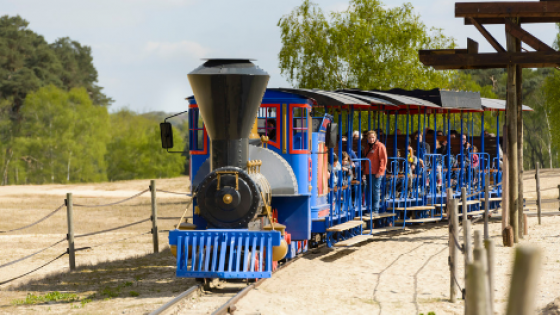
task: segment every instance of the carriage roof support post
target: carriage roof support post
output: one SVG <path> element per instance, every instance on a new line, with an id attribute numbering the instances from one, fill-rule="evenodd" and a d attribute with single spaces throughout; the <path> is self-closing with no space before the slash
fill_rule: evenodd
<path id="1" fill-rule="evenodd" d="M 464 146 L 462 142 L 464 132 L 463 129 L 463 113 L 464 112 L 460 111 L 460 142 L 459 140 L 460 146 L 460 166 L 458 182 L 458 187 L 463 187 L 463 179 L 464 157 Z M 467 210 L 463 209 L 464 213 L 465 212 Z"/>
<path id="2" fill-rule="evenodd" d="M 395 118 L 393 136 L 393 157 L 397 157 L 397 138 L 398 120 L 398 111 L 395 111 Z M 406 156 L 405 157 L 406 159 Z"/>
<path id="3" fill-rule="evenodd" d="M 408 148 L 410 144 L 409 141 L 409 126 L 410 110 L 408 104 L 406 107 L 407 112 L 406 119 L 406 127 L 405 150 L 405 168 L 404 185 L 403 183 L 404 189 L 404 208 L 403 227 L 405 227 L 406 223 L 406 212 L 407 204 L 408 186 L 409 164 L 408 159 L 409 161 L 408 154 Z"/>
<path id="4" fill-rule="evenodd" d="M 451 173 L 452 169 L 451 160 L 451 147 L 450 128 L 450 124 L 451 118 L 448 109 L 447 114 L 447 148 L 446 146 L 447 152 L 447 187 L 451 187 Z"/>
<path id="5" fill-rule="evenodd" d="M 485 129 L 485 115 L 483 110 L 481 113 L 481 148 L 480 152 L 486 152 L 485 149 L 485 135 L 484 137 Z M 481 162 L 481 169 L 484 170 L 485 170 L 485 159 L 482 159 Z M 489 157 L 491 156 L 489 155 L 488 155 Z"/>

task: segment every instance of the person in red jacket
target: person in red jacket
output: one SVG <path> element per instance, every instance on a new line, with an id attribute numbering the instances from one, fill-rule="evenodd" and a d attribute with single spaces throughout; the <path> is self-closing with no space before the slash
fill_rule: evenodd
<path id="1" fill-rule="evenodd" d="M 372 130 L 367 132 L 367 146 L 365 152 L 366 157 L 371 161 L 371 170 L 370 167 L 370 163 L 366 162 L 363 169 L 367 182 L 367 188 L 372 190 L 372 209 L 374 215 L 379 214 L 379 210 L 380 190 L 382 179 L 385 173 L 387 162 L 387 154 L 385 145 L 379 141 L 378 141 L 376 132 Z M 371 183 L 369 174 L 372 174 Z"/>

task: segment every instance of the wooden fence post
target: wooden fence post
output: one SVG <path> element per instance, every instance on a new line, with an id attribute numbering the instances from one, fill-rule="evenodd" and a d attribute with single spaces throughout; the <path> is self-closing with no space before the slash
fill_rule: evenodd
<path id="1" fill-rule="evenodd" d="M 488 279 L 487 275 L 488 271 L 486 250 L 484 249 L 483 244 L 482 234 L 480 230 L 474 230 L 474 246 L 473 253 L 474 261 L 479 263 L 482 265 L 484 274 L 483 279 L 486 287 L 485 304 L 487 308 L 486 313 L 491 314 L 490 302 L 489 287 Z"/>
<path id="2" fill-rule="evenodd" d="M 534 314 L 535 296 L 541 260 L 541 253 L 538 248 L 531 246 L 520 246 L 516 249 L 514 266 L 511 280 L 509 297 L 507 305 L 507 315 L 525 315 Z"/>
<path id="3" fill-rule="evenodd" d="M 466 187 L 461 187 L 461 191 L 462 209 L 463 219 L 465 220 L 467 217 L 468 210 L 467 197 L 467 192 Z"/>
<path id="4" fill-rule="evenodd" d="M 528 217 L 526 213 L 524 213 L 523 216 L 523 230 L 524 228 L 523 233 L 524 235 L 528 235 Z"/>
<path id="5" fill-rule="evenodd" d="M 152 233 L 154 253 L 158 253 L 159 251 L 158 229 L 157 220 L 157 214 L 156 191 L 156 184 L 155 180 L 151 180 L 150 182 L 151 200 L 151 209 Z"/>
<path id="6" fill-rule="evenodd" d="M 452 189 L 448 187 L 447 192 L 447 206 L 449 229 L 449 254 L 450 276 L 450 302 L 455 304 L 456 300 L 456 290 L 454 280 L 456 279 L 458 258 L 458 250 L 461 250 L 456 248 L 455 241 L 458 237 L 457 233 L 458 229 L 458 223 L 456 201 L 453 197 Z"/>
<path id="7" fill-rule="evenodd" d="M 491 315 L 487 313 L 486 294 L 486 287 L 485 274 L 482 266 L 480 262 L 476 261 L 468 265 L 468 272 L 469 276 L 466 280 L 466 315 Z"/>
<path id="8" fill-rule="evenodd" d="M 493 305 L 493 290 L 495 286 L 494 283 L 493 273 L 494 269 L 494 245 L 493 240 L 489 238 L 484 241 L 486 251 L 487 263 L 487 270 L 488 286 L 489 292 L 488 290 L 490 314 L 493 314 L 494 310 Z"/>
<path id="9" fill-rule="evenodd" d="M 75 254 L 74 233 L 73 210 L 73 202 L 72 193 L 67 193 L 67 197 L 65 201 L 67 209 L 67 220 L 68 232 L 67 237 L 68 243 L 69 265 L 71 271 L 75 270 Z"/>
<path id="10" fill-rule="evenodd" d="M 539 162 L 536 162 L 536 172 L 535 174 L 536 186 L 537 202 L 536 200 L 537 210 L 538 220 L 538 224 L 541 225 L 541 201 L 540 182 L 540 176 L 539 171 L 540 169 Z"/>
<path id="11" fill-rule="evenodd" d="M 484 197 L 485 195 L 484 205 L 485 209 L 484 222 L 484 238 L 485 240 L 489 239 L 489 232 L 488 228 L 489 214 L 490 213 L 489 208 L 489 194 L 490 196 L 489 189 L 489 182 L 490 178 L 488 173 L 485 176 Z"/>

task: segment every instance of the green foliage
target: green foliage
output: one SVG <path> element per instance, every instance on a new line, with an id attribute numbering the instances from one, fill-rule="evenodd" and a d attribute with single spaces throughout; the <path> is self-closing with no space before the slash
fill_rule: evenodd
<path id="1" fill-rule="evenodd" d="M 161 148 L 159 129 L 159 119 L 124 110 L 109 115 L 105 106 L 94 106 L 85 88 L 75 88 L 67 92 L 53 85 L 40 88 L 38 91 L 28 93 L 21 111 L 22 131 L 14 140 L 13 153 L 8 182 L 18 184 L 66 183 L 73 182 L 96 182 L 100 181 L 145 178 L 157 178 L 179 176 L 184 170 L 184 156 L 177 154 L 170 154 Z M 183 141 L 187 127 L 175 128 L 175 150 L 181 150 L 185 147 Z M 10 121 L 0 119 L 0 128 L 10 127 Z M 1 106 L 5 103 L 0 102 L 0 111 L 10 106 Z"/>
<path id="2" fill-rule="evenodd" d="M 111 141 L 107 146 L 107 175 L 110 181 L 131 179 L 173 177 L 180 175 L 184 169 L 184 157 L 180 154 L 170 154 L 161 148 L 160 132 L 158 124 L 147 118 L 136 114 L 128 110 L 121 110 L 111 115 L 112 137 Z M 174 127 L 174 151 L 183 151 L 184 147 L 183 138 L 178 129 Z"/>
<path id="3" fill-rule="evenodd" d="M 138 297 L 140 294 L 138 292 L 134 291 L 130 291 L 130 296 L 133 297 Z"/>
<path id="4" fill-rule="evenodd" d="M 57 291 L 53 291 L 41 296 L 41 295 L 28 294 L 24 300 L 16 300 L 12 301 L 12 304 L 17 305 L 29 305 L 40 304 L 50 302 L 61 302 L 68 303 L 76 301 L 80 299 L 76 294 L 66 293 L 61 293 Z"/>
<path id="5" fill-rule="evenodd" d="M 86 90 L 82 88 L 76 88 L 66 92 L 51 85 L 28 94 L 22 111 L 23 125 L 23 130 L 20 136 L 16 138 L 15 153 L 19 158 L 15 166 L 22 170 L 20 175 L 28 178 L 30 183 L 92 182 L 106 180 L 105 169 L 105 157 L 106 148 L 105 144 L 109 139 L 108 128 L 109 116 L 106 108 L 93 105 Z"/>
<path id="6" fill-rule="evenodd" d="M 413 6 L 407 3 L 400 7 L 386 8 L 378 0 L 351 0 L 348 11 L 331 13 L 328 20 L 320 8 L 309 0 L 305 0 L 289 14 L 282 17 L 277 24 L 281 30 L 282 48 L 279 54 L 281 72 L 293 86 L 300 88 L 318 88 L 330 90 L 340 88 L 385 89 L 396 87 L 408 89 L 421 88 L 447 87 L 454 72 L 434 70 L 421 64 L 418 57 L 418 49 L 454 48 L 454 40 L 443 35 L 440 29 L 428 29 L 413 12 Z"/>
<path id="7" fill-rule="evenodd" d="M 67 91 L 79 87 L 85 87 L 95 105 L 108 105 L 113 101 L 101 92 L 101 88 L 96 85 L 97 79 L 97 73 L 92 63 L 91 49 L 67 38 L 63 38 L 50 45 L 46 42 L 44 38 L 28 28 L 29 23 L 19 16 L 12 17 L 5 15 L 0 17 L 0 113 L 5 115 L 1 115 L 0 122 L 0 144 L 2 161 L 0 183 L 7 184 L 11 164 L 14 160 L 14 142 L 22 131 L 24 118 L 22 111 L 24 101 L 29 93 L 36 92 L 39 88 L 51 85 L 61 88 Z"/>

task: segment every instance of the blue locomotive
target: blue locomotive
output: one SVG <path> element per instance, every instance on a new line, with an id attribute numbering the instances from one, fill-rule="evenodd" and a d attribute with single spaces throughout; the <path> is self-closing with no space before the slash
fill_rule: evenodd
<path id="1" fill-rule="evenodd" d="M 496 131 L 499 132 L 499 113 L 505 106 L 481 99 L 478 93 L 442 91 L 399 90 L 379 91 L 341 90 L 336 92 L 301 89 L 267 89 L 269 75 L 246 59 L 209 59 L 187 76 L 195 95 L 188 98 L 189 112 L 190 173 L 193 202 L 193 223 L 184 223 L 169 233 L 169 244 L 177 259 L 177 276 L 197 278 L 269 278 L 278 261 L 291 259 L 322 242 L 330 246 L 350 246 L 370 239 L 376 234 L 402 229 L 408 224 L 439 221 L 446 218 L 445 203 L 448 193 L 460 194 L 461 187 L 466 187 L 473 201 L 463 212 L 472 215 L 482 214 L 480 204 L 474 201 L 484 197 L 483 180 L 489 175 L 494 185 L 489 196 L 496 198 L 501 196 L 500 138 L 485 135 L 483 122 L 480 137 L 474 134 L 473 116 L 478 113 L 484 123 L 484 111 L 496 114 Z M 387 173 L 382 182 L 381 213 L 372 213 L 371 192 L 364 188 L 363 169 L 372 165 L 363 157 L 362 131 L 367 125 L 367 130 L 377 130 L 381 141 L 386 145 L 388 154 Z M 343 157 L 343 151 L 351 154 L 353 177 L 334 167 L 336 157 Z M 173 148 L 171 128 L 165 121 L 161 126 L 163 149 Z M 451 127 L 451 116 L 460 113 L 460 137 L 454 139 Z M 410 127 L 415 123 L 422 137 L 410 138 Z M 423 163 L 414 165 L 405 153 L 410 151 Z M 480 147 L 478 152 L 465 145 L 464 135 L 469 143 Z M 471 124 L 463 129 L 465 116 L 471 114 Z M 432 143 L 434 150 L 426 150 L 426 143 Z M 350 137 L 355 131 L 357 136 L 354 142 Z M 437 149 L 446 143 L 446 150 Z"/>

